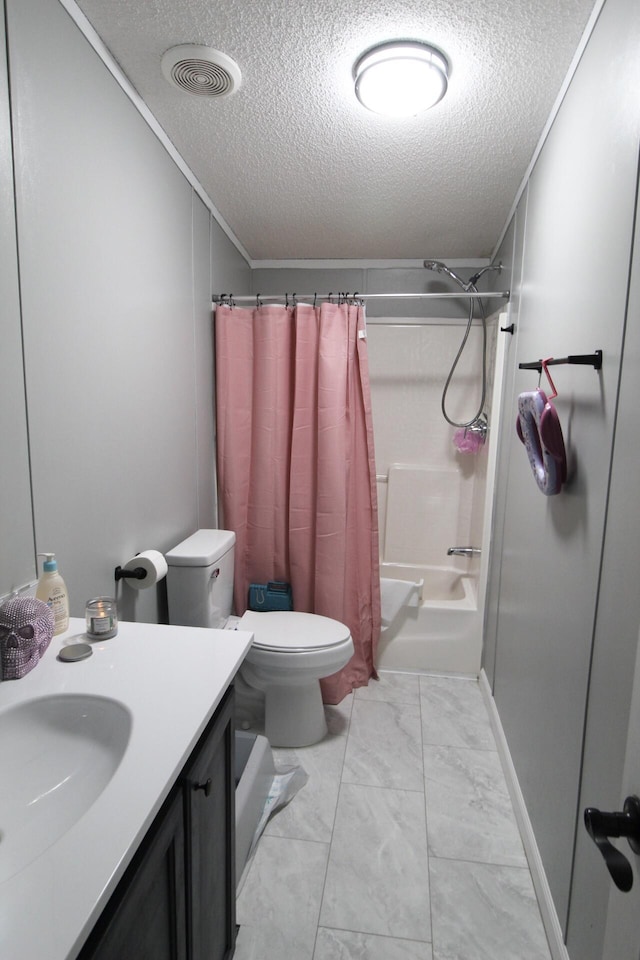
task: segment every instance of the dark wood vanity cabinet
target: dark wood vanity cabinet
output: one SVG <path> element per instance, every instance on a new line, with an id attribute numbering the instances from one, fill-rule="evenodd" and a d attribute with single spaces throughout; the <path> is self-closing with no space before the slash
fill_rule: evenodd
<path id="1" fill-rule="evenodd" d="M 187 906 L 187 939 L 189 960 L 227 960 L 233 956 L 236 936 L 235 909 L 236 890 L 235 871 L 235 790 L 233 700 L 231 690 L 230 695 L 201 740 L 185 770 L 183 781 L 185 828 L 188 841 L 185 848 Z"/>
<path id="2" fill-rule="evenodd" d="M 79 955 L 80 960 L 231 960 L 235 946 L 235 811 L 233 691 L 230 687 L 168 797 Z"/>

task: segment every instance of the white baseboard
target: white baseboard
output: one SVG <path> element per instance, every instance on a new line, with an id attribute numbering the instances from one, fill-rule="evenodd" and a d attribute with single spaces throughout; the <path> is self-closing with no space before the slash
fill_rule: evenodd
<path id="1" fill-rule="evenodd" d="M 487 706 L 516 819 L 521 836 L 551 953 L 552 960 L 570 960 L 538 847 L 501 722 L 486 673 L 482 668 L 479 678 L 479 685 Z"/>

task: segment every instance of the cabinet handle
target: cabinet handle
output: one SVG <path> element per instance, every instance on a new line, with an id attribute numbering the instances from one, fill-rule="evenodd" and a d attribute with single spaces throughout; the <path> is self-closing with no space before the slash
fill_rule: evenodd
<path id="1" fill-rule="evenodd" d="M 203 790 L 205 797 L 209 797 L 211 793 L 212 787 L 212 779 L 208 778 L 204 783 L 193 784 L 193 791 Z"/>

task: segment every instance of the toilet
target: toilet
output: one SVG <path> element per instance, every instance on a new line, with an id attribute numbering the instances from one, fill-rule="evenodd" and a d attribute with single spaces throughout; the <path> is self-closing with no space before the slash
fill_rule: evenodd
<path id="1" fill-rule="evenodd" d="M 343 668 L 355 652 L 348 627 L 338 621 L 320 615 L 291 611 L 247 612 L 234 623 L 235 628 L 253 632 L 254 640 L 241 668 L 237 692 L 238 699 L 264 696 L 265 733 L 272 746 L 292 747 L 309 746 L 325 737 L 327 728 L 319 681 Z M 227 626 L 232 608 L 235 536 L 232 531 L 205 529 L 198 531 L 166 553 L 169 620 L 171 624 L 221 628 Z"/>

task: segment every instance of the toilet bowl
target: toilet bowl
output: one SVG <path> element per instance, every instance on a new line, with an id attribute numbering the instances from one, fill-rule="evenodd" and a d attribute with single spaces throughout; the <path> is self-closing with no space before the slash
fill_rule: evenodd
<path id="1" fill-rule="evenodd" d="M 254 632 L 254 641 L 240 670 L 240 680 L 237 685 L 237 698 L 250 701 L 263 695 L 265 734 L 273 746 L 294 747 L 307 746 L 322 739 L 327 731 L 319 680 L 343 668 L 355 652 L 348 627 L 338 621 L 320 615 L 290 611 L 257 612 L 247 611 L 238 621 L 236 628 Z M 200 530 L 166 553 L 169 621 L 173 624 L 223 628 L 231 613 L 235 533 L 223 530 Z"/>
<path id="2" fill-rule="evenodd" d="M 273 746 L 308 746 L 322 739 L 327 730 L 319 680 L 342 669 L 353 655 L 354 648 L 348 627 L 338 621 L 318 615 L 299 612 L 262 612 L 247 611 L 240 619 L 237 628 L 254 632 L 254 640 L 241 669 L 242 676 L 249 686 L 265 692 L 265 734 Z"/>

